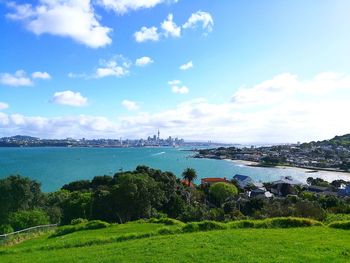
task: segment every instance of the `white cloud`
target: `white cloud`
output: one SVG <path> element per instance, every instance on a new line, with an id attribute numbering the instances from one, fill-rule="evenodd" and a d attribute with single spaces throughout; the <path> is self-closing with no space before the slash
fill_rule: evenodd
<path id="1" fill-rule="evenodd" d="M 38 71 L 33 73 L 32 74 L 32 78 L 35 79 L 51 79 L 51 77 L 49 73 L 45 72 L 42 72 Z"/>
<path id="2" fill-rule="evenodd" d="M 14 86 L 31 86 L 34 84 L 31 79 L 27 76 L 26 72 L 22 70 L 19 70 L 14 73 L 15 74 L 5 73 L 1 73 L 0 76 L 0 83 L 5 85 Z"/>
<path id="3" fill-rule="evenodd" d="M 175 85 L 173 86 L 172 87 L 172 91 L 173 93 L 182 94 L 187 94 L 189 91 L 189 89 L 185 86 L 180 87 Z"/>
<path id="4" fill-rule="evenodd" d="M 129 74 L 129 70 L 130 64 L 124 57 L 120 56 L 117 56 L 107 61 L 105 60 L 101 60 L 100 63 L 100 67 L 96 69 L 95 77 L 97 78 L 101 78 L 111 76 L 122 77 L 128 74 Z"/>
<path id="5" fill-rule="evenodd" d="M 194 62 L 190 61 L 184 64 L 179 67 L 180 70 L 187 70 L 193 67 L 193 63 Z"/>
<path id="6" fill-rule="evenodd" d="M 118 77 L 122 77 L 128 75 L 129 73 L 129 69 L 131 65 L 131 62 L 126 58 L 121 55 L 117 55 L 110 58 L 112 59 L 107 60 L 101 59 L 99 62 L 99 67 L 95 68 L 94 72 L 89 74 L 85 73 L 74 73 L 72 72 L 68 73 L 68 77 L 71 78 L 79 78 L 90 79 L 94 78 L 97 79 L 112 76 Z"/>
<path id="7" fill-rule="evenodd" d="M 214 22 L 212 17 L 208 12 L 198 11 L 197 12 L 192 14 L 186 23 L 184 23 L 182 27 L 185 29 L 189 28 L 193 28 L 197 27 L 198 24 L 202 24 L 202 28 L 208 31 L 209 32 L 211 32 L 214 24 Z"/>
<path id="8" fill-rule="evenodd" d="M 180 37 L 181 35 L 181 27 L 176 25 L 173 21 L 173 14 L 169 14 L 166 20 L 165 20 L 161 23 L 161 27 L 164 31 L 165 36 L 167 37 L 171 36 L 172 37 Z"/>
<path id="9" fill-rule="evenodd" d="M 135 65 L 138 66 L 142 66 L 140 67 L 145 66 L 151 64 L 154 62 L 150 57 L 144 56 L 145 57 L 141 57 L 137 59 L 136 58 Z"/>
<path id="10" fill-rule="evenodd" d="M 67 91 L 55 92 L 53 97 L 51 100 L 52 103 L 66 105 L 78 107 L 87 105 L 88 100 L 87 98 L 82 96 L 79 92 L 74 92 L 69 90 L 65 90 Z"/>
<path id="11" fill-rule="evenodd" d="M 111 44 L 112 40 L 109 35 L 111 31 L 111 28 L 103 26 L 100 23 L 89 0 L 40 0 L 38 6 L 33 6 L 29 4 L 18 5 L 12 1 L 7 5 L 14 10 L 13 13 L 6 14 L 9 19 L 23 21 L 27 30 L 32 32 L 37 35 L 41 35 L 45 33 L 65 37 L 69 37 L 80 43 L 93 48 L 102 47 Z"/>
<path id="12" fill-rule="evenodd" d="M 4 102 L 0 102 L 0 110 L 4 110 L 10 107 L 9 106 L 8 104 Z"/>
<path id="13" fill-rule="evenodd" d="M 181 83 L 181 81 L 179 80 L 172 80 L 167 82 L 169 83 L 167 84 L 172 85 L 177 85 Z"/>
<path id="14" fill-rule="evenodd" d="M 130 111 L 133 111 L 138 110 L 139 106 L 135 101 L 127 100 L 123 100 L 121 104 L 122 104 L 123 107 Z"/>
<path id="15" fill-rule="evenodd" d="M 4 136 L 22 133 L 35 136 L 48 137 L 115 137 L 121 136 L 131 138 L 147 137 L 159 128 L 164 135 L 177 135 L 189 140 L 209 140 L 248 143 L 264 143 L 305 141 L 326 139 L 338 135 L 349 133 L 350 129 L 350 123 L 346 121 L 350 110 L 349 98 L 350 82 L 350 75 L 326 72 L 309 79 L 301 79 L 297 76 L 289 73 L 281 74 L 251 86 L 239 89 L 234 94 L 234 100 L 215 103 L 203 98 L 188 101 L 173 107 L 156 112 L 139 112 L 124 116 L 120 116 L 116 119 L 109 119 L 99 116 L 78 116 L 49 118 L 37 116 L 25 116 L 17 114 L 8 115 L 0 112 L 0 131 Z"/>
<path id="16" fill-rule="evenodd" d="M 127 11 L 132 11 L 145 8 L 151 8 L 161 3 L 166 2 L 163 0 L 98 0 L 98 3 L 108 9 L 110 9 L 114 11 L 119 14 L 123 14 L 129 12 Z"/>
<path id="17" fill-rule="evenodd" d="M 143 26 L 140 31 L 138 31 L 134 33 L 134 37 L 137 42 L 153 41 L 157 41 L 159 40 L 159 36 L 158 31 L 157 33 L 158 28 L 153 26 L 153 27 L 148 28 L 144 26 Z"/>

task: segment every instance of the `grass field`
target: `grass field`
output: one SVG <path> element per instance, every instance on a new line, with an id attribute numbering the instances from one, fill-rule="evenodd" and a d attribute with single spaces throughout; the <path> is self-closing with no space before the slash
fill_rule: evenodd
<path id="1" fill-rule="evenodd" d="M 159 229 L 164 228 L 164 224 L 144 223 L 130 223 L 122 225 L 115 225 L 102 229 L 81 231 L 62 236 L 52 238 L 49 234 L 15 245 L 0 248 L 0 262 L 132 262 L 350 262 L 350 231 L 334 229 L 323 226 L 298 228 L 274 229 L 229 229 L 167 235 L 154 235 Z M 166 229 L 177 229 L 176 225 L 168 225 Z M 135 237 L 131 239 L 120 239 L 120 237 L 131 237 Z M 148 236 L 149 232 L 154 234 Z"/>

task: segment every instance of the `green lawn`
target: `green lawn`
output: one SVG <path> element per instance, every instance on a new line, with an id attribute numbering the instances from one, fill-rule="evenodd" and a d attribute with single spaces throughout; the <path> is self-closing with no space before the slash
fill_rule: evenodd
<path id="1" fill-rule="evenodd" d="M 125 241 L 114 241 L 110 239 L 128 233 L 149 233 L 165 226 L 161 224 L 139 223 L 131 223 L 123 225 L 116 225 L 105 229 L 82 231 L 59 237 L 51 238 L 47 235 L 12 246 L 1 249 L 0 263 L 11 262 L 350 262 L 350 231 L 340 230 L 323 227 L 313 227 L 278 229 L 232 229 L 203 232 L 186 233 L 171 235 L 160 235 Z M 104 244 L 91 244 L 85 243 L 94 240 L 110 240 Z M 86 246 L 80 247 L 62 248 L 63 245 L 73 246 L 84 242 Z"/>

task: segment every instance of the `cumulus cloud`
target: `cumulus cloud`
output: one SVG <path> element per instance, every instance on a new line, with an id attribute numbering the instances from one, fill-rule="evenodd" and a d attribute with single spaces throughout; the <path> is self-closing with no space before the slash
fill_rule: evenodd
<path id="1" fill-rule="evenodd" d="M 189 89 L 185 86 L 184 85 L 180 86 L 181 82 L 180 80 L 170 80 L 172 81 L 168 81 L 168 83 L 171 87 L 171 91 L 174 93 L 179 94 L 185 94 L 189 93 Z"/>
<path id="2" fill-rule="evenodd" d="M 130 111 L 133 111 L 138 110 L 139 106 L 135 101 L 127 100 L 123 100 L 121 104 L 122 104 L 123 107 Z"/>
<path id="3" fill-rule="evenodd" d="M 96 79 L 113 76 L 116 77 L 121 77 L 125 76 L 129 74 L 129 69 L 131 65 L 131 62 L 126 58 L 121 55 L 117 55 L 107 60 L 103 59 L 102 58 L 99 62 L 99 66 L 95 68 L 94 72 L 88 74 L 86 73 L 74 73 L 72 72 L 68 73 L 68 77 L 71 78 L 78 78 L 91 79 L 95 78 Z"/>
<path id="4" fill-rule="evenodd" d="M 189 91 L 189 89 L 185 86 L 180 87 L 175 85 L 174 84 L 171 88 L 173 93 L 183 94 L 187 94 Z"/>
<path id="5" fill-rule="evenodd" d="M 64 1 L 60 0 L 40 0 L 38 5 L 34 6 L 31 4 L 17 4 L 11 1 L 8 5 L 14 12 L 7 14 L 8 18 L 13 20 L 22 21 L 27 29 L 37 35 L 48 34 L 56 35 L 64 37 L 69 37 L 80 43 L 84 44 L 89 47 L 96 48 L 102 47 L 111 44 L 112 40 L 109 35 L 112 30 L 111 28 L 101 25 L 98 19 L 91 4 L 90 0 L 68 0 Z"/>
<path id="6" fill-rule="evenodd" d="M 136 66 L 140 66 L 142 67 L 153 63 L 154 62 L 150 57 L 144 56 L 143 57 L 139 57 L 141 58 L 136 59 L 135 64 Z"/>
<path id="7" fill-rule="evenodd" d="M 5 73 L 1 73 L 0 76 L 0 83 L 5 85 L 14 86 L 31 86 L 34 84 L 32 80 L 27 76 L 26 72 L 22 70 L 19 70 L 14 73 L 15 74 Z"/>
<path id="8" fill-rule="evenodd" d="M 143 26 L 140 30 L 134 33 L 134 37 L 137 42 L 154 41 L 158 41 L 161 37 L 165 38 L 172 37 L 181 37 L 182 29 L 196 28 L 200 24 L 202 25 L 202 29 L 206 31 L 205 35 L 206 34 L 212 31 L 214 23 L 212 16 L 208 12 L 198 11 L 192 14 L 187 21 L 182 26 L 178 26 L 174 21 L 174 16 L 170 13 L 164 21 L 160 24 L 161 32 L 158 32 L 158 28 L 154 26 L 150 27 Z"/>
<path id="9" fill-rule="evenodd" d="M 6 73 L 0 73 L 0 83 L 4 85 L 15 86 L 30 86 L 34 85 L 34 79 L 49 79 L 52 77 L 46 72 L 40 72 L 38 71 L 31 74 L 31 79 L 24 70 L 17 70 L 14 74 Z"/>
<path id="10" fill-rule="evenodd" d="M 80 92 L 74 92 L 69 90 L 65 90 L 67 91 L 55 92 L 52 99 L 51 100 L 52 103 L 66 105 L 72 106 L 79 107 L 87 105 L 88 101 L 88 99 L 80 94 Z"/>
<path id="11" fill-rule="evenodd" d="M 190 61 L 184 64 L 179 67 L 180 70 L 187 70 L 193 67 L 193 63 L 194 62 Z"/>
<path id="12" fill-rule="evenodd" d="M 132 11 L 140 9 L 149 8 L 151 8 L 161 3 L 166 2 L 163 0 L 98 0 L 98 3 L 108 9 L 110 9 L 114 11 L 119 14 L 123 14 L 129 12 L 127 11 Z"/>
<path id="13" fill-rule="evenodd" d="M 281 74 L 251 86 L 239 89 L 233 93 L 233 100 L 213 103 L 203 97 L 181 103 L 176 106 L 157 112 L 139 112 L 124 116 L 120 116 L 116 119 L 109 119 L 97 116 L 82 116 L 47 118 L 38 116 L 8 115 L 0 112 L 0 130 L 3 136 L 17 134 L 21 132 L 31 135 L 40 136 L 44 135 L 54 137 L 111 137 L 122 137 L 135 138 L 146 137 L 159 128 L 164 135 L 177 135 L 189 140 L 209 140 L 246 143 L 273 143 L 320 140 L 347 133 L 350 129 L 350 123 L 346 121 L 350 110 L 349 98 L 350 80 L 350 75 L 329 72 L 325 72 L 308 79 L 301 79 L 296 75 L 288 73 Z M 169 85 L 181 83 L 169 81 Z"/>
<path id="14" fill-rule="evenodd" d="M 153 26 L 153 27 L 148 28 L 144 26 L 140 29 L 141 30 L 134 33 L 134 37 L 137 42 L 154 41 L 158 41 L 159 39 L 159 37 L 158 28 Z"/>
<path id="15" fill-rule="evenodd" d="M 180 37 L 181 35 L 181 27 L 176 25 L 173 20 L 173 14 L 169 14 L 166 20 L 165 20 L 161 23 L 161 27 L 164 31 L 165 36 L 167 37 L 171 36 L 172 37 Z"/>
<path id="16" fill-rule="evenodd" d="M 4 110 L 10 107 L 9 106 L 8 104 L 4 102 L 0 102 L 0 110 Z"/>
<path id="17" fill-rule="evenodd" d="M 38 71 L 33 73 L 32 74 L 32 78 L 35 79 L 51 79 L 51 77 L 49 73 L 45 72 L 42 72 Z"/>
<path id="18" fill-rule="evenodd" d="M 198 12 L 194 13 L 191 15 L 186 23 L 184 23 L 182 27 L 185 29 L 190 28 L 194 28 L 198 26 L 198 24 L 202 24 L 202 29 L 208 30 L 206 31 L 211 32 L 213 28 L 214 22 L 212 17 L 209 12 L 197 11 Z"/>
<path id="19" fill-rule="evenodd" d="M 181 81 L 179 80 L 172 80 L 167 82 L 169 83 L 167 84 L 172 85 L 177 85 L 181 83 Z"/>

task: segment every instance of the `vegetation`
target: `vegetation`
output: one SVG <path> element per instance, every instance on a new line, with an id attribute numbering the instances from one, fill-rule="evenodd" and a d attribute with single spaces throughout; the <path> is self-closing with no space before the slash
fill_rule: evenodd
<path id="1" fill-rule="evenodd" d="M 276 219 L 235 221 L 226 223 L 211 221 L 184 223 L 167 219 L 151 219 L 147 221 L 143 220 L 117 225 L 113 224 L 105 228 L 91 230 L 85 229 L 61 236 L 53 236 L 49 233 L 33 239 L 14 245 L 0 248 L 1 262 L 133 262 L 167 262 L 176 260 L 182 262 L 231 262 L 235 261 L 246 262 L 347 262 L 350 254 L 350 236 L 346 230 L 331 228 L 324 226 L 320 223 L 309 219 L 291 218 L 278 218 Z M 250 249 L 254 247 L 254 254 Z M 173 222 L 167 224 L 162 222 Z"/>
<path id="2" fill-rule="evenodd" d="M 173 174 L 169 172 L 164 172 L 144 166 L 138 166 L 134 171 L 120 172 L 112 176 L 97 176 L 90 180 L 77 181 L 64 185 L 61 190 L 50 193 L 41 193 L 40 184 L 30 179 L 19 176 L 10 176 L 0 180 L 0 233 L 6 233 L 36 225 L 51 223 L 58 223 L 62 225 L 73 224 L 79 226 L 90 220 L 100 220 L 110 223 L 123 223 L 140 219 L 157 218 L 161 222 L 170 224 L 175 223 L 162 218 L 168 217 L 185 222 L 206 221 L 211 220 L 224 222 L 234 220 L 245 220 L 281 217 L 302 217 L 322 221 L 326 223 L 342 220 L 348 220 L 345 215 L 350 215 L 350 199 L 346 197 L 342 198 L 332 195 L 324 195 L 311 192 L 306 188 L 290 186 L 286 191 L 282 191 L 284 197 L 274 198 L 249 197 L 243 193 L 253 190 L 254 186 L 248 186 L 244 189 L 240 189 L 233 183 L 218 183 L 211 185 L 199 186 L 183 183 Z M 337 180 L 330 183 L 318 178 L 308 178 L 309 185 L 321 186 L 334 189 L 347 182 L 341 180 Z M 195 178 L 196 172 L 192 169 L 186 169 L 183 174 L 190 182 Z M 267 190 L 271 189 L 271 184 L 264 184 Z M 68 233 L 73 227 L 67 227 Z"/>

